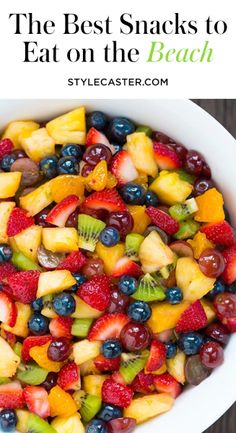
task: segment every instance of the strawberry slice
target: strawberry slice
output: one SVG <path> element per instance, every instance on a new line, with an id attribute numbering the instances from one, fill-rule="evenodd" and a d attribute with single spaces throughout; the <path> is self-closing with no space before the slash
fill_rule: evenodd
<path id="1" fill-rule="evenodd" d="M 79 251 L 74 251 L 76 252 L 71 252 L 65 259 L 60 262 L 56 269 L 61 270 L 68 270 L 72 273 L 75 273 L 80 271 L 80 270 L 85 264 L 87 260 L 85 256 Z"/>
<path id="2" fill-rule="evenodd" d="M 65 365 L 62 368 L 59 373 L 58 380 L 58 384 L 62 389 L 67 390 L 79 390 L 81 387 L 81 381 L 79 368 L 75 362 L 70 362 Z"/>
<path id="3" fill-rule="evenodd" d="M 92 327 L 90 331 L 88 336 L 89 340 L 106 341 L 104 340 L 115 338 L 119 338 L 121 332 L 123 328 L 130 320 L 128 316 L 122 313 L 113 313 L 111 314 L 107 314 L 96 320 L 95 324 Z"/>
<path id="4" fill-rule="evenodd" d="M 108 211 L 109 212 L 121 211 L 125 211 L 127 210 L 126 206 L 121 197 L 116 190 L 117 189 L 104 189 L 103 191 L 99 192 L 95 192 L 88 196 L 83 203 L 84 206 L 91 209 L 104 209 Z"/>
<path id="5" fill-rule="evenodd" d="M 109 278 L 105 275 L 98 275 L 85 282 L 79 286 L 77 293 L 80 298 L 89 305 L 93 308 L 100 311 L 104 311 L 109 306 L 110 302 L 111 293 L 110 288 L 110 282 Z"/>
<path id="6" fill-rule="evenodd" d="M 153 392 L 155 388 L 154 387 L 154 381 L 155 375 L 153 374 L 145 374 L 144 371 L 141 371 L 136 377 L 133 382 L 132 381 L 131 387 L 134 392 L 145 394 L 149 394 Z"/>
<path id="7" fill-rule="evenodd" d="M 119 357 L 111 359 L 106 358 L 102 355 L 100 355 L 95 358 L 94 363 L 97 369 L 101 372 L 109 372 L 113 371 L 118 370 L 120 366 L 121 358 Z"/>
<path id="8" fill-rule="evenodd" d="M 160 169 L 165 170 L 172 170 L 177 169 L 181 167 L 181 162 L 179 157 L 171 146 L 169 145 L 164 144 L 160 142 L 154 142 L 153 145 L 155 159 Z"/>
<path id="9" fill-rule="evenodd" d="M 12 211 L 9 218 L 7 228 L 7 235 L 10 237 L 14 236 L 31 226 L 34 225 L 34 218 L 30 216 L 28 216 L 26 211 L 22 209 L 15 207 Z"/>
<path id="10" fill-rule="evenodd" d="M 103 402 L 121 407 L 122 408 L 127 408 L 130 404 L 133 396 L 133 392 L 131 388 L 127 386 L 117 383 L 111 379 L 107 379 L 103 384 L 102 389 L 102 398 Z"/>
<path id="11" fill-rule="evenodd" d="M 6 155 L 12 152 L 14 146 L 11 140 L 7 138 L 0 140 L 0 160 Z"/>
<path id="12" fill-rule="evenodd" d="M 136 263 L 127 257 L 124 257 L 120 259 L 119 258 L 112 273 L 112 275 L 115 279 L 124 275 L 128 275 L 136 277 L 140 277 L 143 273 L 141 267 Z"/>
<path id="13" fill-rule="evenodd" d="M 1 337 L 5 339 L 9 344 L 12 348 L 13 348 L 15 344 L 17 339 L 16 337 L 17 336 L 12 333 L 3 329 L 1 329 Z"/>
<path id="14" fill-rule="evenodd" d="M 161 392 L 168 393 L 174 398 L 177 398 L 180 394 L 182 391 L 182 387 L 180 383 L 172 376 L 168 373 L 163 373 L 165 374 L 157 375 L 155 376 L 154 381 L 155 387 L 158 392 L 163 393 Z"/>
<path id="15" fill-rule="evenodd" d="M 221 276 L 223 280 L 226 284 L 232 284 L 235 280 L 236 282 L 236 244 L 234 244 L 234 245 L 224 250 L 222 253 L 224 257 L 226 264 L 225 268 Z"/>
<path id="16" fill-rule="evenodd" d="M 9 383 L 0 385 L 0 407 L 2 408 L 15 409 L 22 408 L 24 405 L 24 401 L 23 390 L 19 381 L 14 381 Z"/>
<path id="17" fill-rule="evenodd" d="M 201 302 L 198 299 L 197 301 L 190 305 L 182 314 L 176 326 L 176 332 L 179 333 L 184 332 L 195 331 L 205 327 L 205 325 L 206 327 L 208 322 L 206 314 L 202 306 Z"/>
<path id="18" fill-rule="evenodd" d="M 122 150 L 118 152 L 117 152 L 113 158 L 112 160 L 110 169 L 112 173 L 116 178 L 118 181 L 118 186 L 121 186 L 138 178 L 138 173 L 129 154 L 126 150 Z"/>
<path id="19" fill-rule="evenodd" d="M 18 272 L 14 265 L 10 262 L 5 262 L 7 263 L 0 263 L 0 284 L 2 284 L 6 278 Z"/>
<path id="20" fill-rule="evenodd" d="M 6 293 L 2 292 L 0 292 L 0 321 L 9 326 L 12 327 L 15 325 L 17 316 L 17 309 L 14 302 L 11 299 Z"/>
<path id="21" fill-rule="evenodd" d="M 76 209 L 79 205 L 80 203 L 80 199 L 75 195 L 70 195 L 65 198 L 52 209 L 49 213 L 46 218 L 46 222 L 54 225 L 58 227 L 65 227 L 66 222 L 69 217 Z"/>
<path id="22" fill-rule="evenodd" d="M 102 144 L 110 148 L 110 144 L 108 140 L 105 135 L 96 129 L 97 128 L 91 127 L 93 128 L 90 128 L 87 134 L 86 141 L 86 147 L 88 147 L 95 144 Z"/>
<path id="23" fill-rule="evenodd" d="M 147 363 L 145 369 L 148 372 L 152 372 L 157 370 L 164 364 L 166 357 L 166 349 L 165 345 L 161 342 L 156 340 L 154 340 L 151 345 L 150 352 Z"/>
<path id="24" fill-rule="evenodd" d="M 24 392 L 24 398 L 26 403 L 29 410 L 42 418 L 46 418 L 51 415 L 50 414 L 50 406 L 48 396 L 48 394 L 45 388 L 41 386 L 29 386 L 27 385 L 24 389 L 23 394 Z"/>
<path id="25" fill-rule="evenodd" d="M 49 342 L 50 341 L 52 341 L 52 336 L 50 335 L 46 335 L 42 336 L 30 336 L 24 339 L 22 349 L 21 355 L 23 362 L 26 362 L 30 360 L 31 358 L 29 353 L 31 348 L 37 346 L 41 346 Z"/>
<path id="26" fill-rule="evenodd" d="M 152 222 L 161 229 L 165 231 L 167 234 L 172 235 L 176 233 L 179 229 L 179 223 L 170 216 L 170 215 L 163 211 L 152 206 L 149 206 L 146 210 L 147 215 L 151 218 Z"/>
<path id="27" fill-rule="evenodd" d="M 39 271 L 22 271 L 14 274 L 7 279 L 7 283 L 12 293 L 13 298 L 17 301 L 21 302 L 25 304 L 30 304 L 36 297 L 37 290 L 38 286 L 38 281 L 40 273 Z"/>
<path id="28" fill-rule="evenodd" d="M 208 239 L 218 245 L 221 245 L 227 247 L 232 246 L 235 242 L 235 238 L 233 230 L 229 223 L 226 221 L 222 221 L 220 222 L 214 223 L 210 223 L 203 226 L 200 230 L 202 232 L 206 235 Z"/>
<path id="29" fill-rule="evenodd" d="M 58 338 L 63 337 L 67 338 L 71 338 L 72 337 L 71 332 L 72 327 L 73 319 L 69 317 L 64 317 L 60 316 L 51 320 L 49 325 L 49 329 L 53 337 Z"/>

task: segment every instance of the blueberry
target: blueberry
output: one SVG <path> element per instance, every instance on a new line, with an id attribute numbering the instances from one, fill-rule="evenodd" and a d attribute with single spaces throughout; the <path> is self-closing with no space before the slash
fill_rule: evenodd
<path id="1" fill-rule="evenodd" d="M 166 358 L 168 359 L 172 358 L 176 355 L 177 351 L 177 347 L 176 343 L 170 341 L 170 342 L 165 343 L 166 351 Z"/>
<path id="2" fill-rule="evenodd" d="M 1 243 L 0 246 L 0 263 L 9 261 L 11 259 L 13 254 L 11 249 L 9 245 L 4 243 Z"/>
<path id="3" fill-rule="evenodd" d="M 111 359 L 116 358 L 120 356 L 122 352 L 122 347 L 120 341 L 116 339 L 111 339 L 106 341 L 105 341 L 102 346 L 102 354 L 103 354 L 105 358 Z"/>
<path id="4" fill-rule="evenodd" d="M 114 152 L 115 154 L 120 151 L 122 150 L 123 146 L 123 145 L 116 143 L 112 143 L 113 149 L 114 147 Z"/>
<path id="5" fill-rule="evenodd" d="M 111 404 L 103 404 L 103 405 L 100 411 L 97 416 L 97 417 L 105 422 L 108 422 L 112 420 L 112 419 L 121 418 L 122 416 L 122 410 L 118 407 Z"/>
<path id="6" fill-rule="evenodd" d="M 157 195 L 152 191 L 147 191 L 146 196 L 145 202 L 146 206 L 152 206 L 157 207 L 159 203 L 159 201 Z"/>
<path id="7" fill-rule="evenodd" d="M 36 312 L 40 312 L 42 310 L 43 306 L 43 298 L 41 297 L 42 298 L 38 298 L 33 301 L 31 305 L 34 311 Z"/>
<path id="8" fill-rule="evenodd" d="M 17 423 L 17 418 L 15 410 L 11 409 L 3 409 L 0 413 L 0 430 L 4 432 L 10 432 L 14 431 Z"/>
<path id="9" fill-rule="evenodd" d="M 167 302 L 168 302 L 173 305 L 178 304 L 182 301 L 183 297 L 182 291 L 177 287 L 173 287 L 171 288 L 167 288 L 166 293 L 165 291 L 166 297 Z"/>
<path id="10" fill-rule="evenodd" d="M 58 172 L 58 160 L 57 156 L 53 155 L 49 156 L 48 156 L 42 159 L 39 164 L 39 168 L 40 170 L 47 179 L 51 179 L 57 176 Z"/>
<path id="11" fill-rule="evenodd" d="M 69 316 L 75 311 L 76 305 L 75 301 L 72 295 L 68 293 L 62 293 L 54 297 L 53 303 L 53 307 L 56 313 L 61 316 Z"/>
<path id="12" fill-rule="evenodd" d="M 225 285 L 220 281 L 218 279 L 214 284 L 213 288 L 209 293 L 208 291 L 207 298 L 212 301 L 215 297 L 217 295 L 224 292 L 226 289 Z"/>
<path id="13" fill-rule="evenodd" d="M 87 117 L 87 128 L 89 129 L 92 127 L 96 128 L 97 130 L 102 131 L 106 128 L 108 121 L 106 114 L 100 111 L 94 111 L 90 113 L 89 113 Z"/>
<path id="14" fill-rule="evenodd" d="M 118 230 L 116 228 L 112 227 L 105 227 L 100 234 L 99 239 L 104 246 L 110 247 L 114 246 L 118 243 L 120 239 L 120 235 Z"/>
<path id="15" fill-rule="evenodd" d="M 188 332 L 190 333 L 185 333 L 181 335 L 180 336 L 178 343 L 179 348 L 187 355 L 194 355 L 198 353 L 200 349 L 204 342 L 204 338 L 201 334 L 194 332 Z"/>
<path id="16" fill-rule="evenodd" d="M 61 158 L 60 157 L 58 164 L 58 170 L 59 174 L 78 174 L 79 172 L 79 166 L 77 161 L 75 157 L 73 156 L 66 156 Z"/>
<path id="17" fill-rule="evenodd" d="M 151 309 L 149 305 L 146 302 L 142 301 L 135 301 L 135 302 L 129 305 L 127 312 L 129 317 L 133 320 L 139 322 L 146 322 L 151 316 Z"/>
<path id="18" fill-rule="evenodd" d="M 44 316 L 37 312 L 36 312 L 30 319 L 28 323 L 29 330 L 35 335 L 43 335 L 47 333 L 49 328 L 49 322 L 48 318 Z"/>
<path id="19" fill-rule="evenodd" d="M 1 161 L 1 169 L 5 171 L 6 172 L 10 172 L 11 167 L 13 163 L 17 160 L 17 156 L 14 154 L 8 154 L 4 156 Z"/>
<path id="20" fill-rule="evenodd" d="M 120 194 L 125 202 L 125 203 L 135 205 L 143 205 L 145 202 L 146 191 L 144 187 L 138 184 L 132 183 L 128 183 L 119 189 Z"/>
<path id="21" fill-rule="evenodd" d="M 131 295 L 136 292 L 137 288 L 138 288 L 138 284 L 137 280 L 133 277 L 128 275 L 125 275 L 121 277 L 118 284 L 118 287 L 121 292 L 126 295 Z"/>
<path id="22" fill-rule="evenodd" d="M 105 422 L 102 420 L 94 419 L 88 423 L 86 427 L 86 433 L 108 433 L 108 429 Z"/>
<path id="23" fill-rule="evenodd" d="M 62 157 L 72 156 L 74 157 L 79 161 L 82 159 L 83 153 L 80 146 L 76 144 L 67 144 L 61 148 L 60 155 Z"/>
<path id="24" fill-rule="evenodd" d="M 109 136 L 112 142 L 114 140 L 115 142 L 123 144 L 127 141 L 126 140 L 127 135 L 132 134 L 135 130 L 135 126 L 133 122 L 126 118 L 120 117 L 116 117 L 110 121 L 108 130 Z"/>
<path id="25" fill-rule="evenodd" d="M 225 289 L 226 291 L 231 293 L 236 294 L 236 281 L 230 285 L 227 285 Z"/>
<path id="26" fill-rule="evenodd" d="M 78 273 L 74 273 L 72 274 L 75 280 L 76 280 L 76 284 L 69 289 L 73 292 L 77 292 L 79 286 L 85 282 L 86 280 L 86 279 L 82 274 Z"/>

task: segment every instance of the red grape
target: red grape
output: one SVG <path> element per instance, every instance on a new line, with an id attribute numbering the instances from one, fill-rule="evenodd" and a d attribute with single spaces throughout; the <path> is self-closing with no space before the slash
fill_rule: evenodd
<path id="1" fill-rule="evenodd" d="M 220 317 L 230 318 L 236 316 L 236 294 L 234 294 L 227 292 L 223 292 L 225 293 L 218 294 L 214 300 L 214 305 L 216 309 L 216 310 Z"/>
<path id="2" fill-rule="evenodd" d="M 35 224 L 44 227 L 52 227 L 52 225 L 46 222 L 46 219 L 48 215 L 52 208 L 51 206 L 45 208 L 37 214 L 36 214 L 34 218 L 35 218 Z"/>
<path id="3" fill-rule="evenodd" d="M 205 334 L 206 332 L 206 335 L 223 344 L 227 344 L 229 339 L 229 332 L 228 330 L 223 324 L 219 323 L 211 323 L 207 328 Z"/>
<path id="4" fill-rule="evenodd" d="M 140 323 L 136 322 L 128 322 L 122 330 L 120 338 L 123 346 L 126 350 L 135 352 L 141 350 L 143 350 L 149 346 L 151 337 L 150 338 L 150 333 L 147 327 L 144 325 Z"/>
<path id="5" fill-rule="evenodd" d="M 201 270 L 206 276 L 212 278 L 216 278 L 220 276 L 224 270 L 225 266 L 225 263 L 224 258 L 220 252 L 215 249 L 207 249 L 205 250 L 204 250 L 199 259 L 198 263 Z"/>
<path id="6" fill-rule="evenodd" d="M 202 195 L 204 193 L 208 190 L 214 187 L 214 184 L 212 180 L 203 178 L 199 178 L 201 179 L 197 179 L 194 184 L 193 195 L 194 196 Z"/>
<path id="7" fill-rule="evenodd" d="M 107 426 L 110 433 L 130 433 L 135 429 L 136 425 L 136 421 L 135 419 L 126 417 L 127 418 L 117 418 L 112 420 L 108 422 Z"/>
<path id="8" fill-rule="evenodd" d="M 125 311 L 130 302 L 130 300 L 129 296 L 125 295 L 122 293 L 116 288 L 113 288 L 111 292 L 110 304 L 107 310 L 110 313 L 126 312 Z"/>
<path id="9" fill-rule="evenodd" d="M 215 342 L 208 342 L 203 345 L 200 351 L 200 357 L 201 361 L 206 367 L 211 368 L 215 368 L 221 365 L 224 361 L 224 352 L 222 348 L 219 343 Z"/>
<path id="10" fill-rule="evenodd" d="M 76 209 L 69 217 L 66 222 L 66 227 L 73 227 L 77 229 L 78 227 L 78 219 L 79 209 Z"/>
<path id="11" fill-rule="evenodd" d="M 83 161 L 87 162 L 88 164 L 92 166 L 96 166 L 101 160 L 105 160 L 108 165 L 111 160 L 112 156 L 110 149 L 106 146 L 102 144 L 95 144 L 90 146 L 86 149 L 86 150 L 83 156 Z"/>
<path id="12" fill-rule="evenodd" d="M 172 146 L 174 150 L 182 162 L 183 161 L 184 161 L 186 157 L 187 153 L 187 149 L 182 145 L 177 143 L 171 143 Z"/>
<path id="13" fill-rule="evenodd" d="M 57 362 L 64 361 L 69 357 L 71 348 L 70 346 L 70 342 L 65 338 L 61 338 L 55 340 L 51 342 L 48 348 L 47 354 L 49 359 Z"/>
<path id="14" fill-rule="evenodd" d="M 51 389 L 57 385 L 58 374 L 54 372 L 49 372 L 45 380 L 41 385 L 49 392 Z"/>
<path id="15" fill-rule="evenodd" d="M 108 217 L 107 220 L 107 225 L 115 228 L 119 231 L 121 239 L 123 240 L 127 234 L 131 232 L 134 224 L 133 218 L 129 212 L 125 211 L 120 211 L 118 212 L 111 212 Z"/>
<path id="16" fill-rule="evenodd" d="M 199 152 L 192 150 L 191 150 L 187 152 L 186 158 L 184 166 L 184 169 L 189 173 L 197 176 L 201 174 L 204 160 L 202 156 Z"/>
<path id="17" fill-rule="evenodd" d="M 103 262 L 101 259 L 97 258 L 90 258 L 90 260 L 89 258 L 84 266 L 83 265 L 82 272 L 85 277 L 85 278 L 90 279 L 95 276 L 104 274 L 104 271 Z"/>
<path id="18" fill-rule="evenodd" d="M 211 177 L 211 170 L 208 164 L 204 161 L 203 164 L 201 175 L 206 178 L 210 179 Z"/>
<path id="19" fill-rule="evenodd" d="M 173 140 L 170 137 L 163 133 L 159 131 L 153 131 L 152 135 L 152 139 L 157 142 L 160 142 L 164 144 L 172 143 Z"/>
<path id="20" fill-rule="evenodd" d="M 88 164 L 85 164 L 83 161 L 82 163 L 83 165 L 81 171 L 81 176 L 86 177 L 93 171 L 94 167 Z"/>
<path id="21" fill-rule="evenodd" d="M 80 207 L 79 212 L 80 213 L 89 215 L 95 218 L 99 219 L 103 221 L 106 221 L 108 213 L 108 211 L 104 209 L 93 209 L 89 208 L 82 204 Z"/>

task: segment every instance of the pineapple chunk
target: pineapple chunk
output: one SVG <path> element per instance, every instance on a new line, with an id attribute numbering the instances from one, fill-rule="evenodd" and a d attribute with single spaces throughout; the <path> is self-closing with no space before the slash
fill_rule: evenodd
<path id="1" fill-rule="evenodd" d="M 17 409 L 16 412 L 17 417 L 17 421 L 16 430 L 20 432 L 21 433 L 27 433 L 28 431 L 28 425 L 29 411 L 24 409 Z"/>
<path id="2" fill-rule="evenodd" d="M 178 287 L 183 291 L 184 300 L 187 300 L 193 302 L 200 299 L 208 293 L 213 287 L 216 280 L 208 277 L 203 274 L 200 269 L 197 262 L 193 258 L 187 257 L 183 257 L 178 259 L 176 269 L 176 279 Z"/>
<path id="3" fill-rule="evenodd" d="M 42 227 L 34 225 L 33 225 L 11 238 L 10 239 L 10 244 L 14 252 L 21 252 L 27 257 L 36 263 L 37 259 L 37 251 L 40 245 L 41 245 L 42 231 Z"/>
<path id="4" fill-rule="evenodd" d="M 25 133 L 21 135 L 19 140 L 22 147 L 26 153 L 33 161 L 38 162 L 45 157 L 51 155 L 55 154 L 55 142 L 52 137 L 51 138 L 46 129 L 47 128 L 41 128 L 34 131 L 29 134 Z"/>
<path id="5" fill-rule="evenodd" d="M 179 304 L 173 305 L 164 302 L 160 303 L 153 304 L 151 305 L 152 311 L 152 315 L 148 322 L 147 322 L 153 333 L 159 333 L 163 331 L 175 328 L 176 325 L 183 312 L 187 309 L 190 304 L 187 300 Z"/>
<path id="6" fill-rule="evenodd" d="M 159 176 L 154 180 L 150 187 L 150 190 L 154 191 L 162 202 L 169 205 L 173 205 L 177 203 L 181 203 L 186 200 L 189 195 L 191 194 L 193 187 L 192 185 L 185 181 L 180 179 L 179 175 L 175 172 L 161 171 Z"/>
<path id="7" fill-rule="evenodd" d="M 85 428 L 80 418 L 81 418 L 79 413 L 78 412 L 73 415 L 69 417 L 63 417 L 59 416 L 53 419 L 51 426 L 55 429 L 57 433 L 85 433 Z"/>
<path id="8" fill-rule="evenodd" d="M 46 207 L 52 203 L 53 199 L 51 192 L 50 186 L 50 182 L 46 182 L 46 183 L 40 186 L 34 190 L 30 193 L 22 197 L 20 197 L 20 205 L 23 209 L 27 210 L 30 215 L 34 216 Z"/>
<path id="9" fill-rule="evenodd" d="M 83 388 L 85 392 L 91 395 L 95 395 L 96 396 L 101 397 L 102 393 L 102 388 L 104 381 L 110 376 L 106 375 L 88 375 L 83 378 Z"/>
<path id="10" fill-rule="evenodd" d="M 174 403 L 174 400 L 169 393 L 161 393 L 159 394 L 155 394 L 149 395 L 132 400 L 131 404 L 128 408 L 124 409 L 124 417 L 128 417 L 136 419 L 138 425 L 139 424 L 149 419 L 166 412 L 170 410 Z"/>
<path id="11" fill-rule="evenodd" d="M 80 107 L 76 109 L 61 116 L 54 119 L 47 123 L 46 127 L 49 134 L 57 143 L 64 144 L 71 143 L 80 144 L 85 144 L 86 136 L 86 130 L 85 109 L 84 107 Z"/>
<path id="12" fill-rule="evenodd" d="M 139 253 L 139 257 L 144 273 L 150 273 L 155 272 L 163 267 L 164 267 L 173 263 L 175 259 L 175 256 L 173 252 L 162 240 L 160 236 L 156 231 L 152 231 L 144 240 L 140 246 Z"/>
<path id="13" fill-rule="evenodd" d="M 215 320 L 216 318 L 216 313 L 214 308 L 212 302 L 208 301 L 208 300 L 204 298 L 200 301 L 204 309 L 205 313 L 207 317 L 208 323 L 209 324 Z"/>
<path id="14" fill-rule="evenodd" d="M 99 374 L 99 370 L 97 369 L 93 360 L 90 360 L 80 365 L 80 373 L 82 377 L 93 374 Z"/>
<path id="15" fill-rule="evenodd" d="M 100 354 L 101 344 L 101 342 L 97 341 L 90 341 L 86 339 L 73 344 L 73 357 L 76 364 L 78 365 L 82 364 L 87 361 L 95 358 Z"/>
<path id="16" fill-rule="evenodd" d="M 128 205 L 128 209 L 134 221 L 134 225 L 132 231 L 132 232 L 140 234 L 143 234 L 149 224 L 151 224 L 151 220 L 149 216 L 147 215 L 146 210 L 146 206 L 132 205 Z"/>
<path id="17" fill-rule="evenodd" d="M 70 288 L 71 287 L 76 284 L 76 280 L 73 277 L 70 271 L 66 270 L 53 270 L 55 271 L 43 272 L 41 273 L 39 278 L 37 294 L 37 298 L 47 295 L 57 293 Z"/>
<path id="18" fill-rule="evenodd" d="M 119 259 L 120 259 L 124 256 L 125 252 L 125 246 L 123 243 L 119 243 L 116 245 L 112 247 L 108 247 L 104 246 L 101 242 L 98 242 L 96 246 L 96 252 L 99 258 L 103 260 L 104 265 L 104 269 L 107 274 L 110 275 L 113 273 L 115 266 Z"/>
<path id="19" fill-rule="evenodd" d="M 21 172 L 3 172 L 5 173 L 0 173 L 0 199 L 4 199 L 13 197 L 18 189 L 20 185 L 22 174 Z"/>
<path id="20" fill-rule="evenodd" d="M 179 351 L 176 355 L 176 356 L 168 360 L 167 361 L 167 368 L 169 373 L 179 382 L 183 384 L 184 384 L 186 380 L 185 376 L 185 372 L 186 356 L 183 351 Z"/>
<path id="21" fill-rule="evenodd" d="M 79 236 L 77 230 L 74 228 L 64 227 L 66 228 L 56 228 L 43 228 L 42 235 L 42 243 L 46 249 L 55 253 L 59 252 L 63 252 L 68 253 L 74 251 L 78 251 L 79 247 Z"/>
<path id="22" fill-rule="evenodd" d="M 12 211 L 15 206 L 15 203 L 13 202 L 4 202 L 0 203 L 0 243 L 7 243 L 8 239 L 7 230 L 8 222 L 10 215 Z"/>
<path id="23" fill-rule="evenodd" d="M 15 303 L 17 310 L 17 319 L 15 324 L 13 328 L 5 324 L 2 324 L 1 327 L 6 331 L 10 332 L 15 335 L 21 337 L 25 338 L 27 337 L 29 332 L 28 327 L 28 320 L 30 319 L 32 312 L 30 306 L 28 305 L 23 304 L 19 302 Z"/>
<path id="24" fill-rule="evenodd" d="M 136 132 L 127 136 L 127 149 L 135 166 L 137 170 L 150 176 L 155 177 L 158 172 L 158 168 L 155 160 L 152 140 L 143 132 Z"/>
<path id="25" fill-rule="evenodd" d="M 93 308 L 83 301 L 82 299 L 75 295 L 72 296 L 74 297 L 76 304 L 76 308 L 74 313 L 72 314 L 71 315 L 72 318 L 95 318 L 93 319 L 100 317 L 102 314 L 102 312 Z"/>
<path id="26" fill-rule="evenodd" d="M 16 372 L 17 368 L 20 363 L 20 357 L 15 354 L 15 353 L 9 344 L 1 337 L 0 338 L 0 354 L 1 352 L 0 361 L 0 377 L 8 378 L 14 376 Z"/>
<path id="27" fill-rule="evenodd" d="M 58 316 L 54 311 L 52 308 L 48 307 L 44 307 L 41 311 L 41 314 L 46 317 L 52 319 L 57 318 Z"/>
<path id="28" fill-rule="evenodd" d="M 21 135 L 28 134 L 29 134 L 38 129 L 39 129 L 39 124 L 33 121 L 12 121 L 7 127 L 3 134 L 3 138 L 10 138 L 13 143 L 15 148 L 21 148 L 20 139 Z"/>

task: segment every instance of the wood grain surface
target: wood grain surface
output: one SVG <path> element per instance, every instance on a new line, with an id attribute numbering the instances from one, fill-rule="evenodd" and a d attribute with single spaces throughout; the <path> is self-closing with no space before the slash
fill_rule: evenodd
<path id="1" fill-rule="evenodd" d="M 236 138 L 236 100 L 203 100 L 194 100 L 194 102 L 201 106 L 205 110 L 207 111 L 215 118 Z M 217 422 L 203 433 L 236 433 L 236 402 L 226 414 L 217 421 Z M 220 394 L 217 398 L 221 398 Z M 209 411 L 210 409 L 210 401 L 209 403 Z"/>

